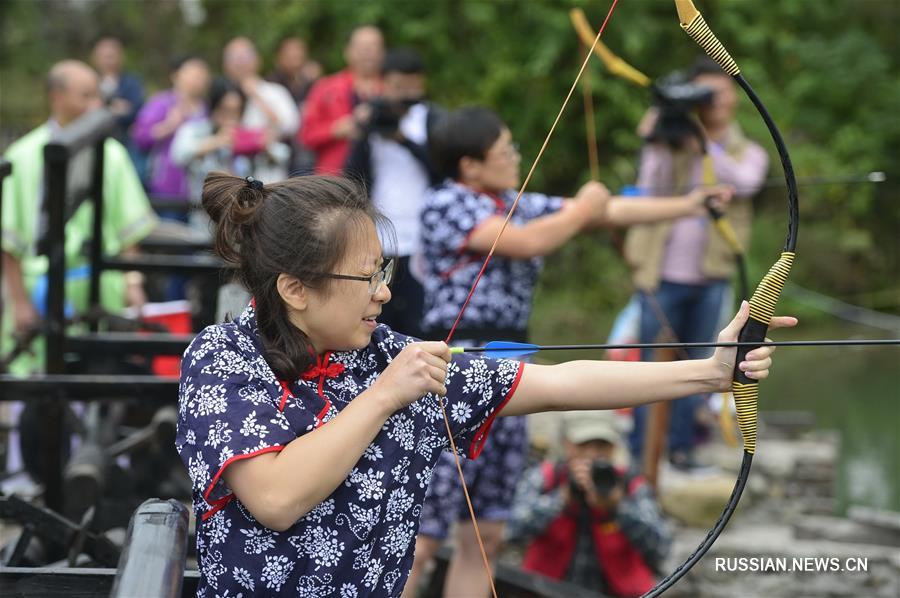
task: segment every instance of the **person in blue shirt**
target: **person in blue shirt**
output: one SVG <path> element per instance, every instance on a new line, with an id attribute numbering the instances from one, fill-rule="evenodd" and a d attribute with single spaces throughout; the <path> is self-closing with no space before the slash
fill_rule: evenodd
<path id="1" fill-rule="evenodd" d="M 420 342 L 376 322 L 389 298 L 393 266 L 379 240 L 377 227 L 389 226 L 360 189 L 345 179 L 309 175 L 263 186 L 262 182 L 214 172 L 206 179 L 201 202 L 215 225 L 216 253 L 236 267 L 239 278 L 252 296 L 251 304 L 233 321 L 205 328 L 189 346 L 182 361 L 176 446 L 192 480 L 200 578 L 198 596 L 400 596 L 409 574 L 425 491 L 439 455 L 450 447 L 440 404 L 445 406 L 455 446 L 467 457 L 476 458 L 496 416 L 518 415 L 544 410 L 617 408 L 729 386 L 736 352 L 722 348 L 711 359 L 670 363 L 621 363 L 578 361 L 549 367 L 451 353 L 445 342 Z M 740 368 L 759 380 L 768 376 L 772 347 L 753 350 Z M 720 338 L 734 341 L 749 312 L 745 305 Z M 774 325 L 794 325 L 794 318 L 779 318 Z"/>

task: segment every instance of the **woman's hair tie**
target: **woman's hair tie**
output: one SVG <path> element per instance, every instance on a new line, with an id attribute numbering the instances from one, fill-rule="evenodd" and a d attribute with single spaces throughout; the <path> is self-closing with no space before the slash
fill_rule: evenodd
<path id="1" fill-rule="evenodd" d="M 263 182 L 251 176 L 246 176 L 245 180 L 250 188 L 256 191 L 263 191 L 264 187 Z"/>

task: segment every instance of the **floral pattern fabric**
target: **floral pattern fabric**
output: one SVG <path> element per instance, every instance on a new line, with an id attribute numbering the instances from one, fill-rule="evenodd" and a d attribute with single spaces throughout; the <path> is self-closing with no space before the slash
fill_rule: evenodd
<path id="1" fill-rule="evenodd" d="M 482 265 L 485 256 L 468 250 L 467 244 L 472 232 L 486 219 L 494 215 L 506 215 L 515 200 L 516 192 L 506 191 L 497 196 L 478 192 L 456 182 L 448 181 L 427 193 L 422 214 L 422 247 L 425 271 L 425 299 L 423 329 L 449 329 L 453 324 L 474 280 Z M 530 316 L 534 288 L 543 262 L 543 258 L 517 259 L 494 255 L 459 324 L 461 329 L 482 328 L 525 330 Z M 536 193 L 524 193 L 511 219 L 511 224 L 520 226 L 536 218 L 554 213 L 562 208 L 564 199 Z"/>
<path id="2" fill-rule="evenodd" d="M 508 519 L 519 479 L 527 463 L 528 435 L 526 416 L 501 417 L 492 427 L 491 433 L 485 444 L 483 454 L 476 460 L 460 460 L 472 505 L 478 520 L 502 522 Z M 420 518 L 420 534 L 444 540 L 455 523 L 460 522 L 467 525 L 470 516 L 454 458 L 451 453 L 443 453 L 434 469 Z"/>
<path id="3" fill-rule="evenodd" d="M 315 597 L 398 596 L 410 570 L 423 499 L 438 456 L 449 447 L 438 397 L 430 394 L 391 415 L 344 482 L 330 496 L 283 533 L 262 526 L 226 486 L 221 474 L 233 461 L 280 450 L 292 440 L 325 424 L 365 390 L 412 339 L 381 325 L 374 332 L 370 344 L 365 349 L 327 354 L 315 377 L 306 376 L 283 386 L 262 356 L 253 307 L 249 307 L 231 323 L 208 327 L 193 341 L 184 356 L 179 397 L 179 417 L 176 445 L 193 483 L 193 504 L 197 520 L 197 548 L 201 579 L 197 595 L 207 598 L 272 595 Z M 448 369 L 446 406 L 455 440 L 464 455 L 475 458 L 496 413 L 513 394 L 522 371 L 520 362 L 455 355 Z"/>

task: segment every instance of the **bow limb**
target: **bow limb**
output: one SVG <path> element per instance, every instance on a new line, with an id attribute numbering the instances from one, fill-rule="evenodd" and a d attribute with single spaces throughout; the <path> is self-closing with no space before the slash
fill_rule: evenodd
<path id="1" fill-rule="evenodd" d="M 749 284 L 746 264 L 745 249 L 732 225 L 730 220 L 725 216 L 724 212 L 707 203 L 707 211 L 714 227 L 719 235 L 729 247 L 734 255 L 736 266 L 738 270 L 738 278 L 740 297 L 742 301 L 749 296 Z M 718 184 L 711 155 L 709 151 L 709 137 L 699 118 L 695 117 L 694 121 L 703 137 L 703 153 L 702 162 L 703 184 L 707 186 L 713 186 Z"/>
<path id="2" fill-rule="evenodd" d="M 707 209 L 714 227 L 734 254 L 739 276 L 739 293 L 742 300 L 749 296 L 749 287 L 744 249 L 732 225 L 723 212 L 707 204 Z M 613 74 L 639 86 L 647 88 L 652 86 L 652 80 L 646 75 L 614 53 L 602 41 L 597 40 L 594 50 L 609 71 Z M 596 163 L 596 142 L 593 129 L 593 104 L 589 84 L 588 74 L 585 73 L 585 106 L 589 155 L 592 177 L 597 180 L 600 168 Z M 593 30 L 583 10 L 579 8 L 575 8 L 570 11 L 570 19 L 583 45 L 585 40 L 590 41 Z M 709 186 L 717 185 L 717 181 L 711 157 L 705 143 L 702 162 L 703 172 L 703 184 Z M 726 425 L 727 413 L 723 410 L 723 431 L 727 443 L 731 446 L 737 445 L 730 425 Z M 699 119 L 694 117 L 693 122 L 704 139 L 708 138 Z M 614 244 L 624 259 L 624 253 L 621 241 L 616 239 L 614 233 Z M 657 304 L 652 307 L 661 321 L 666 318 Z M 671 325 L 663 321 L 664 326 L 674 336 Z M 654 295 L 650 294 L 651 302 L 656 303 Z"/>
<path id="3" fill-rule="evenodd" d="M 572 96 L 588 65 L 591 55 L 600 39 L 617 5 L 618 0 L 613 0 L 603 24 L 591 43 L 589 49 L 573 82 L 527 174 L 522 183 L 498 233 L 494 240 L 490 249 L 475 280 L 445 341 L 449 343 L 452 338 L 469 302 L 495 251 L 500 238 L 504 233 L 519 202 L 533 175 Z"/>
<path id="4" fill-rule="evenodd" d="M 650 406 L 648 434 L 644 441 L 643 473 L 654 489 L 657 485 L 659 459 L 666 436 L 666 423 L 669 419 L 670 406 L 664 402 Z M 611 52 L 598 38 L 593 45 L 593 49 L 610 72 L 634 84 L 647 88 L 651 83 L 651 79 Z M 592 179 L 599 180 L 599 162 L 597 158 L 597 145 L 593 112 L 593 99 L 590 87 L 590 73 L 586 71 L 583 85 L 585 109 L 586 138 Z M 648 303 L 660 325 L 659 333 L 664 339 L 677 341 L 678 337 L 668 317 L 657 299 L 655 292 L 646 292 Z M 570 20 L 579 38 L 582 49 L 591 39 L 594 31 L 582 9 L 576 8 L 570 11 Z M 612 245 L 623 260 L 627 262 L 623 241 L 615 227 L 609 227 Z M 689 355 L 682 347 L 674 351 L 682 359 L 689 359 Z M 671 351 L 657 355 L 657 359 L 672 359 Z"/>
<path id="5" fill-rule="evenodd" d="M 708 203 L 707 210 L 713 225 L 717 232 L 734 254 L 738 275 L 739 293 L 742 300 L 749 296 L 749 286 L 744 248 L 731 223 L 724 213 Z M 608 70 L 613 74 L 645 88 L 652 85 L 650 78 L 607 48 L 603 43 L 599 42 L 594 48 Z M 696 128 L 703 144 L 702 168 L 704 185 L 712 186 L 718 183 L 709 149 L 709 139 L 700 119 L 695 116 L 692 121 Z M 590 39 L 591 26 L 582 10 L 577 8 L 570 11 L 570 18 L 576 31 L 582 40 L 586 37 Z M 720 423 L 726 443 L 730 446 L 737 446 L 737 440 L 734 434 L 729 415 L 729 411 L 723 408 L 720 412 Z"/>
<path id="6" fill-rule="evenodd" d="M 648 430 L 644 442 L 642 470 L 645 477 L 653 488 L 657 487 L 659 460 L 665 443 L 667 424 L 670 418 L 670 406 L 666 403 L 657 403 L 649 407 Z M 650 79 L 613 54 L 599 39 L 594 46 L 594 50 L 606 67 L 612 73 L 640 86 L 650 86 Z M 596 153 L 597 147 L 593 109 L 593 98 L 590 89 L 590 73 L 586 72 L 583 85 L 585 109 L 586 136 L 592 179 L 599 180 L 599 164 Z M 649 291 L 645 295 L 648 300 L 648 304 L 660 326 L 658 335 L 664 340 L 678 341 L 678 337 L 668 317 L 657 299 L 655 292 Z M 582 10 L 577 8 L 570 11 L 570 19 L 577 34 L 582 48 L 591 37 L 593 30 Z M 608 228 L 612 245 L 623 261 L 627 263 L 623 240 L 617 229 L 613 226 Z M 656 355 L 657 360 L 669 360 L 675 358 L 670 350 Z M 674 351 L 680 359 L 689 359 L 689 354 L 681 347 Z"/>
<path id="7" fill-rule="evenodd" d="M 610 72 L 643 87 L 649 87 L 651 79 L 627 63 L 608 49 L 606 45 L 600 40 L 593 42 L 593 30 L 582 8 L 573 8 L 569 13 L 572 24 L 583 44 L 592 46 L 594 52 L 601 60 Z"/>
<path id="8" fill-rule="evenodd" d="M 746 300 L 749 295 L 749 285 L 745 251 L 730 221 L 723 212 L 707 202 L 706 206 L 711 222 L 719 235 L 729 247 L 733 253 L 738 273 L 738 287 L 741 300 Z M 734 429 L 734 420 L 728 407 L 729 403 L 729 392 L 721 393 L 722 402 L 719 412 L 718 422 L 726 445 L 730 447 L 738 447 L 738 442 Z M 703 184 L 709 186 L 718 184 L 711 155 L 709 151 L 709 137 L 704 128 L 700 119 L 695 117 L 696 124 L 703 135 L 703 155 L 702 160 Z"/>
<path id="9" fill-rule="evenodd" d="M 737 82 L 754 105 L 766 124 L 781 159 L 788 191 L 788 233 L 781 256 L 763 278 L 750 300 L 750 319 L 741 332 L 740 341 L 762 342 L 794 260 L 799 221 L 797 186 L 788 150 L 778 129 L 764 105 L 750 85 L 743 77 L 738 66 L 709 28 L 702 16 L 690 0 L 675 0 L 682 28 Z M 746 393 L 752 387 L 755 401 L 757 383 L 744 375 L 736 368 L 735 379 L 735 395 Z M 752 428 L 746 425 L 745 446 L 752 453 L 755 449 L 755 433 L 756 423 L 754 414 Z M 738 353 L 737 363 L 741 362 L 748 351 L 743 347 Z"/>
<path id="10" fill-rule="evenodd" d="M 741 342 L 762 343 L 794 260 L 799 222 L 799 212 L 796 182 L 790 158 L 781 134 L 762 102 L 741 74 L 739 67 L 706 23 L 703 17 L 690 0 L 674 0 L 682 28 L 712 58 L 729 74 L 744 91 L 765 122 L 781 159 L 788 191 L 788 233 L 781 256 L 763 278 L 750 300 L 750 318 L 738 337 Z M 685 561 L 644 596 L 649 597 L 659 596 L 673 585 L 697 563 L 713 544 L 726 525 L 737 505 L 746 483 L 756 447 L 757 425 L 758 382 L 747 377 L 737 367 L 752 347 L 741 347 L 737 353 L 734 378 L 732 385 L 738 416 L 738 423 L 744 440 L 744 455 L 740 471 L 732 494 L 720 518 L 703 541 Z"/>
<path id="11" fill-rule="evenodd" d="M 707 201 L 706 206 L 711 222 L 719 235 L 729 247 L 733 253 L 738 274 L 738 287 L 741 301 L 746 300 L 749 294 L 749 284 L 746 263 L 745 250 L 736 233 L 730 221 L 723 212 Z M 734 429 L 734 422 L 729 405 L 729 392 L 721 392 L 722 403 L 719 410 L 718 423 L 726 445 L 730 447 L 738 447 L 738 442 Z M 703 184 L 707 186 L 715 186 L 718 182 L 709 148 L 710 139 L 699 117 L 695 115 L 694 120 L 702 135 L 703 150 L 702 163 Z"/>

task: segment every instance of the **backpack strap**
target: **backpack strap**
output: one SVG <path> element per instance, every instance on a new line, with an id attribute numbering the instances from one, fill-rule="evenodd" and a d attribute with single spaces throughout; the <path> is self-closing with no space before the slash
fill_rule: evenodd
<path id="1" fill-rule="evenodd" d="M 541 464 L 541 469 L 544 481 L 544 492 L 548 492 L 559 486 L 564 477 L 564 472 L 565 464 L 562 462 L 555 462 L 547 460 Z"/>

